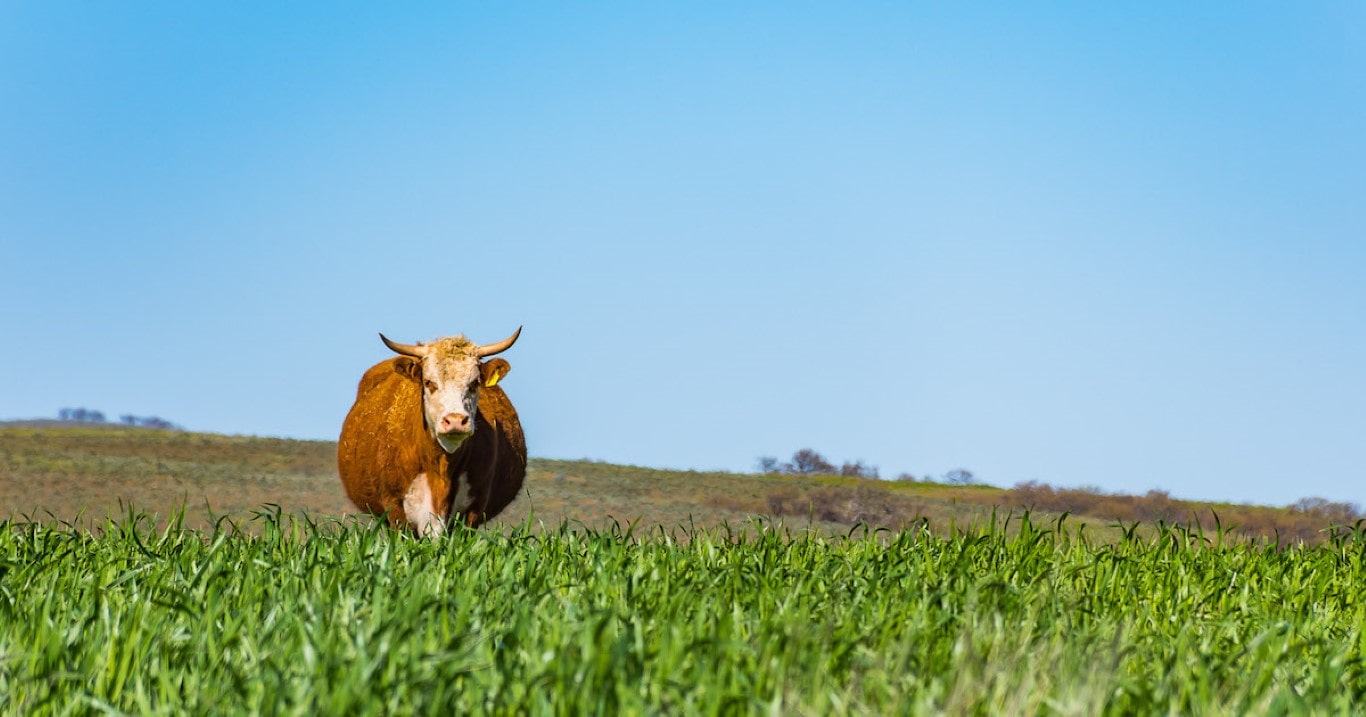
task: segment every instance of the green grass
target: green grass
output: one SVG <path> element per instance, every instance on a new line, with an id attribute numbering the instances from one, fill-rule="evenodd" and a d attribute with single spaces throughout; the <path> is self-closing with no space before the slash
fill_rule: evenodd
<path id="1" fill-rule="evenodd" d="M 761 523 L 705 529 L 556 528 L 465 531 L 427 542 L 354 520 L 317 525 L 268 512 L 249 530 L 235 530 L 228 520 L 202 533 L 127 517 L 93 533 L 46 524 L 0 523 L 0 711 L 10 714 L 371 714 L 455 712 L 556 714 L 669 713 L 728 714 L 978 714 L 1359 713 L 1366 703 L 1362 632 L 1366 621 L 1366 537 L 1344 533 L 1320 547 L 1279 550 L 1171 529 L 1099 543 L 1066 529 L 1042 529 L 1014 517 L 1011 532 L 994 523 L 945 537 L 918 530 L 861 533 L 842 538 L 780 530 Z"/>

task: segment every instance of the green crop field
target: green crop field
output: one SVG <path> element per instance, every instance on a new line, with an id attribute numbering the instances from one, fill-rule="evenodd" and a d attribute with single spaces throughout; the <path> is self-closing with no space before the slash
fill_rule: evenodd
<path id="1" fill-rule="evenodd" d="M 1265 507 L 1148 501 L 1171 516 L 1164 523 L 1123 521 L 1103 503 L 1145 505 L 1130 497 L 842 478 L 665 471 L 587 461 L 532 459 L 524 496 L 487 528 L 424 542 L 352 514 L 336 478 L 333 443 L 103 427 L 0 426 L 0 714 L 395 714 L 446 711 L 505 714 L 1352 714 L 1366 707 L 1366 674 L 1361 634 L 1366 622 L 1366 536 L 1350 529 L 1352 515 Z M 1091 501 L 1094 514 L 1022 513 L 1020 499 L 1070 510 L 1065 498 Z"/>
<path id="2" fill-rule="evenodd" d="M 194 530 L 128 517 L 88 532 L 50 524 L 0 522 L 0 711 L 9 714 L 424 714 L 441 712 L 515 714 L 1351 714 L 1365 708 L 1366 537 L 1348 532 L 1311 548 L 1221 544 L 1221 536 L 1171 528 L 1098 542 L 1057 523 L 1039 528 L 1014 515 L 1010 532 L 995 524 L 941 536 L 922 530 L 852 532 L 848 537 L 792 532 L 762 523 L 695 529 L 570 528 L 459 531 L 440 540 L 421 540 L 352 519 L 315 524 L 267 511 L 248 530 L 224 520 L 213 530 Z"/>

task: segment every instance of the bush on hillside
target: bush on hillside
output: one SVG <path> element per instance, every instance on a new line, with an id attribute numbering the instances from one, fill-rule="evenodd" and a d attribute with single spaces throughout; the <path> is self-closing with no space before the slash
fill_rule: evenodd
<path id="1" fill-rule="evenodd" d="M 1284 508 L 1247 505 L 1220 505 L 1175 499 L 1167 491 L 1151 490 L 1140 496 L 1107 494 L 1094 487 L 1072 489 L 1056 488 L 1034 481 L 1015 485 L 1000 498 L 1005 505 L 1058 513 L 1065 512 L 1127 522 L 1158 523 L 1206 529 L 1218 527 L 1245 535 L 1266 538 L 1285 544 L 1303 543 L 1316 544 L 1324 541 L 1335 527 L 1351 527 L 1366 517 L 1355 504 L 1329 501 L 1322 498 L 1304 498 Z"/>
<path id="2" fill-rule="evenodd" d="M 876 466 L 865 465 L 861 460 L 844 463 L 838 468 L 817 451 L 804 447 L 793 454 L 791 461 L 785 463 L 779 462 L 777 458 L 770 456 L 762 456 L 757 461 L 757 466 L 760 473 L 767 474 L 806 475 L 839 475 L 848 477 L 871 478 L 879 478 L 879 472 Z"/>

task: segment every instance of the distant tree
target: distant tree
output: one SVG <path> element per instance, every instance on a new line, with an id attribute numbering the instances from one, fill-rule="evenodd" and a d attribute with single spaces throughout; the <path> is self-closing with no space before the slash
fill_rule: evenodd
<path id="1" fill-rule="evenodd" d="M 1362 516 L 1360 509 L 1355 504 L 1343 502 L 1332 502 L 1322 497 L 1306 497 L 1286 507 L 1289 512 L 1309 515 L 1334 525 L 1351 525 Z"/>
<path id="2" fill-rule="evenodd" d="M 757 467 L 760 473 L 770 474 L 777 473 L 791 475 L 838 475 L 874 479 L 880 478 L 879 469 L 875 466 L 867 465 L 861 461 L 847 462 L 837 467 L 814 449 L 805 448 L 794 452 L 791 462 L 779 462 L 775 457 L 762 456 L 757 459 Z"/>
<path id="3" fill-rule="evenodd" d="M 60 420 L 65 421 L 102 423 L 106 421 L 105 415 L 99 411 L 82 408 L 64 408 L 59 410 L 58 414 Z"/>
<path id="4" fill-rule="evenodd" d="M 894 479 L 899 482 L 917 482 L 918 478 L 914 475 L 908 472 L 902 472 Z"/>
<path id="5" fill-rule="evenodd" d="M 169 430 L 183 430 L 181 427 L 165 419 L 156 416 L 144 417 L 128 414 L 123 414 L 118 417 L 118 422 L 124 425 Z M 100 423 L 108 422 L 105 414 L 100 411 L 83 408 L 63 408 L 58 411 L 59 420 L 71 422 Z"/>
<path id="6" fill-rule="evenodd" d="M 1134 512 L 1143 519 L 1152 522 L 1174 523 L 1183 516 L 1181 508 L 1172 498 L 1168 491 L 1153 489 L 1134 501 Z"/>
<path id="7" fill-rule="evenodd" d="M 181 430 L 181 428 L 175 424 L 162 418 L 153 416 L 138 419 L 141 426 L 148 428 L 167 430 Z"/>
<path id="8" fill-rule="evenodd" d="M 839 473 L 843 476 L 875 479 L 880 477 L 877 466 L 865 466 L 861 460 L 852 463 L 846 462 L 840 467 Z"/>
<path id="9" fill-rule="evenodd" d="M 960 468 L 952 470 L 945 474 L 945 482 L 954 485 L 970 485 L 976 482 L 975 477 L 971 471 Z"/>
<path id="10" fill-rule="evenodd" d="M 831 474 L 836 473 L 836 468 L 820 454 L 813 449 L 805 448 L 794 453 L 792 461 L 789 465 L 790 473 L 800 475 Z"/>

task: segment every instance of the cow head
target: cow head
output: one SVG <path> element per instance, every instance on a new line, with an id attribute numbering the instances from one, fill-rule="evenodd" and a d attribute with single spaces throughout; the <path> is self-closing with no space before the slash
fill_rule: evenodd
<path id="1" fill-rule="evenodd" d="M 421 385 L 423 410 L 428 430 L 444 451 L 451 454 L 473 433 L 480 387 L 486 384 L 492 386 L 507 372 L 508 364 L 501 359 L 481 364 L 480 359 L 497 354 L 511 347 L 520 334 L 520 327 L 510 337 L 494 344 L 478 345 L 461 336 L 439 339 L 428 344 L 407 345 L 395 343 L 380 334 L 382 340 L 392 351 L 414 360 L 400 363 L 399 369 Z"/>

